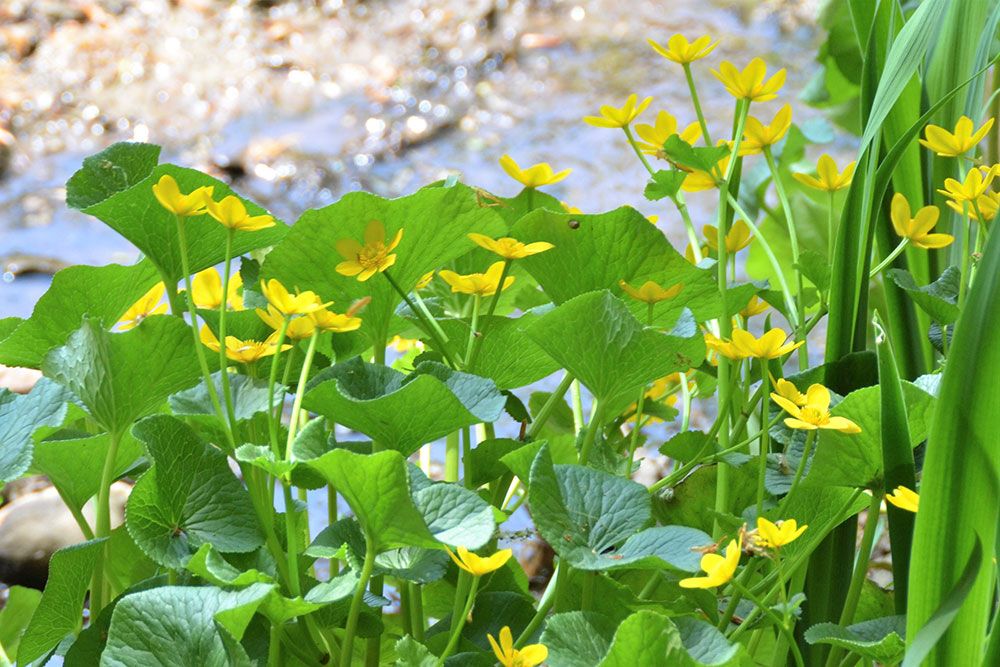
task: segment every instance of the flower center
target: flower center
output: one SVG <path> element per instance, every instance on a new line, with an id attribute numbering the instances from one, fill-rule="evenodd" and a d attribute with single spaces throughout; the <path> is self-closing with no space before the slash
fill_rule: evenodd
<path id="1" fill-rule="evenodd" d="M 367 269 L 374 268 L 378 268 L 385 259 L 388 253 L 387 249 L 383 242 L 377 242 L 373 244 L 363 246 L 358 255 L 357 262 Z"/>
<path id="2" fill-rule="evenodd" d="M 800 412 L 800 418 L 804 421 L 811 424 L 818 425 L 825 424 L 829 419 L 828 413 L 812 407 L 803 407 Z"/>

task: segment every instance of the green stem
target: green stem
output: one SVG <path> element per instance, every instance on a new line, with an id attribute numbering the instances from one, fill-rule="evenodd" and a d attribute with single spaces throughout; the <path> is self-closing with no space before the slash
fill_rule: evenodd
<path id="1" fill-rule="evenodd" d="M 463 628 L 472 609 L 478 588 L 480 579 L 479 577 L 474 577 L 472 581 L 462 613 L 458 623 L 452 623 L 452 631 L 447 645 L 438 660 L 438 666 L 443 665 L 445 660 L 454 650 L 458 643 Z"/>
<path id="2" fill-rule="evenodd" d="M 853 574 L 838 625 L 845 627 L 853 623 L 854 616 L 868 570 L 869 561 L 880 517 L 879 511 L 882 500 L 882 493 L 873 491 L 871 500 Z M 839 662 L 842 650 L 834 646 L 827 657 L 826 667 L 835 667 Z"/>
<path id="3" fill-rule="evenodd" d="M 581 448 L 579 460 L 580 465 L 586 465 L 595 441 L 597 433 L 602 428 L 603 412 L 603 407 L 600 401 L 595 398 L 590 419 Z"/>
<path id="4" fill-rule="evenodd" d="M 276 343 L 276 348 L 272 360 L 269 376 L 267 393 L 268 397 L 268 422 L 270 446 L 275 456 L 281 458 L 282 454 L 279 448 L 278 437 L 278 427 L 281 414 L 275 415 L 275 386 L 277 381 L 278 367 L 290 320 L 290 316 L 285 316 L 280 327 Z M 290 367 L 290 355 L 286 363 L 286 369 Z"/>
<path id="5" fill-rule="evenodd" d="M 471 368 L 474 360 L 473 354 L 478 350 L 478 340 L 482 338 L 477 336 L 476 334 L 479 323 L 481 296 L 477 294 L 473 296 L 473 309 L 468 340 L 464 357 L 465 361 L 465 368 Z"/>
<path id="6" fill-rule="evenodd" d="M 552 608 L 556 600 L 556 591 L 559 586 L 559 582 L 563 575 L 561 575 L 562 563 L 557 561 L 552 575 L 541 597 L 535 614 L 522 632 L 517 638 L 514 645 L 518 648 L 523 647 L 526 642 L 530 640 L 544 621 L 545 617 Z"/>
<path id="7" fill-rule="evenodd" d="M 413 582 L 408 582 L 406 585 L 410 593 L 410 598 L 411 622 L 414 639 L 422 643 L 424 639 L 425 622 L 422 597 L 422 586 Z"/>
<path id="8" fill-rule="evenodd" d="M 434 340 L 441 353 L 452 368 L 458 368 L 453 356 L 443 337 L 439 327 L 432 317 L 429 318 L 420 310 L 403 290 L 387 270 L 381 273 L 387 280 L 393 288 L 401 297 L 411 310 L 425 326 L 427 332 Z M 383 347 L 383 361 L 384 359 L 384 345 Z"/>
<path id="9" fill-rule="evenodd" d="M 797 667 L 804 667 L 805 664 L 801 653 L 790 630 L 780 617 L 747 589 L 735 581 L 733 581 L 733 587 L 748 599 L 752 601 L 760 610 L 772 620 L 778 628 L 780 633 L 784 636 L 792 651 L 794 660 Z"/>
<path id="10" fill-rule="evenodd" d="M 828 261 L 832 266 L 835 241 L 835 228 L 836 224 L 835 217 L 835 192 L 830 190 L 828 200 L 828 216 L 827 220 L 828 242 Z"/>
<path id="11" fill-rule="evenodd" d="M 691 98 L 698 121 L 702 131 L 702 135 L 706 146 L 713 146 L 709 130 L 700 103 L 690 65 L 690 63 L 682 63 Z"/>
<path id="12" fill-rule="evenodd" d="M 625 473 L 625 478 L 631 478 L 634 461 L 635 453 L 638 446 L 638 442 L 641 429 L 646 389 L 644 385 L 640 390 L 634 417 L 635 424 L 630 435 L 629 452 L 629 461 Z"/>
<path id="13" fill-rule="evenodd" d="M 310 339 L 300 374 L 293 403 L 284 456 L 285 460 L 291 460 L 292 446 L 296 437 L 298 424 L 300 417 L 301 407 L 309 374 L 314 356 L 319 333 L 319 329 L 315 329 Z"/>
<path id="14" fill-rule="evenodd" d="M 817 431 L 811 429 L 807 434 L 803 449 L 802 457 L 798 465 L 789 490 L 779 505 L 778 514 L 783 516 L 783 512 L 789 500 L 797 488 L 802 477 L 814 444 L 817 437 Z"/>
<path id="15" fill-rule="evenodd" d="M 696 263 L 700 263 L 704 257 L 701 251 L 701 245 L 682 191 L 678 191 L 675 197 L 671 198 L 682 218 L 695 261 Z"/>
<path id="16" fill-rule="evenodd" d="M 574 429 L 575 433 L 579 433 L 584 427 L 581 387 L 580 382 L 574 379 L 571 384 L 571 406 L 574 422 Z"/>
<path id="17" fill-rule="evenodd" d="M 757 516 L 762 516 L 766 482 L 767 458 L 769 450 L 769 399 L 769 376 L 768 363 L 767 359 L 760 359 L 762 386 L 762 394 L 765 398 L 761 402 L 761 424 L 757 488 L 756 502 Z"/>
<path id="18" fill-rule="evenodd" d="M 342 645 L 340 665 L 344 667 L 351 667 L 353 660 L 353 644 L 357 628 L 358 620 L 363 602 L 364 594 L 373 571 L 376 555 L 375 542 L 367 533 L 365 537 L 366 552 L 359 581 L 353 595 L 348 617 L 345 628 L 344 641 Z"/>
<path id="19" fill-rule="evenodd" d="M 219 310 L 219 332 L 218 339 L 220 343 L 219 355 L 220 381 L 229 427 L 232 434 L 232 441 L 236 443 L 237 422 L 233 403 L 230 379 L 228 373 L 228 361 L 225 342 L 227 333 L 226 324 L 228 293 L 230 278 L 234 230 L 227 227 L 222 285 L 222 295 Z"/>
<path id="20" fill-rule="evenodd" d="M 295 598 L 301 595 L 301 585 L 298 564 L 299 541 L 298 537 L 299 531 L 296 524 L 295 503 L 291 491 L 291 484 L 282 478 L 281 483 L 283 491 L 285 510 L 284 514 L 285 520 L 287 551 L 287 558 L 289 574 L 289 590 Z"/>
<path id="21" fill-rule="evenodd" d="M 574 382 L 573 376 L 567 372 L 563 377 L 560 383 L 550 395 L 539 411 L 531 425 L 526 432 L 526 439 L 531 440 L 537 436 L 555 409 L 557 405 L 562 402 L 563 397 L 568 389 Z"/>
<path id="22" fill-rule="evenodd" d="M 681 384 L 680 389 L 682 399 L 681 432 L 689 430 L 690 424 L 690 415 L 692 403 L 692 396 L 688 382 L 687 373 L 683 371 L 680 375 Z"/>
<path id="23" fill-rule="evenodd" d="M 643 165 L 650 175 L 654 175 L 655 171 L 651 166 L 647 159 L 638 146 L 636 142 L 629 126 L 625 124 L 622 129 L 630 145 Z"/>
<path id="24" fill-rule="evenodd" d="M 460 443 L 458 431 L 450 432 L 446 437 L 445 452 L 444 481 L 449 482 L 457 482 L 459 478 Z"/>
<path id="25" fill-rule="evenodd" d="M 95 537 L 100 540 L 109 537 L 111 530 L 110 503 L 110 489 L 114 479 L 115 467 L 117 455 L 122 436 L 122 432 L 111 432 L 110 437 L 110 442 L 102 470 L 100 485 L 98 491 L 98 501 L 95 528 Z M 97 559 L 92 578 L 90 604 L 91 618 L 97 619 L 106 602 L 105 561 L 108 544 L 104 543 L 99 547 Z"/>
<path id="26" fill-rule="evenodd" d="M 909 244 L 910 239 L 905 237 L 901 241 L 885 258 L 885 259 L 872 269 L 869 275 L 869 279 L 873 279 L 889 266 L 906 248 Z"/>

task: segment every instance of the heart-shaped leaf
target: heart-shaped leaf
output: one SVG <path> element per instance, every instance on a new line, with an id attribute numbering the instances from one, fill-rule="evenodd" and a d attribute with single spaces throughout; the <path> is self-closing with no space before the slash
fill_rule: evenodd
<path id="1" fill-rule="evenodd" d="M 21 476 L 31 466 L 33 453 L 33 435 L 40 431 L 50 432 L 65 421 L 69 408 L 68 401 L 73 397 L 66 389 L 43 377 L 27 395 L 21 395 L 0 388 L 0 484 L 13 480 Z"/>

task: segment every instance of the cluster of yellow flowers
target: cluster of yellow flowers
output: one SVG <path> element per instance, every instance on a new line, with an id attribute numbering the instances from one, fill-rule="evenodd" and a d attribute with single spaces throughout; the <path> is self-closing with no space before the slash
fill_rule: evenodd
<path id="1" fill-rule="evenodd" d="M 743 536 L 746 531 L 744 526 L 737 539 L 731 539 L 725 548 L 724 555 L 713 552 L 706 553 L 701 557 L 700 568 L 706 575 L 681 579 L 679 585 L 683 588 L 693 588 L 706 589 L 721 586 L 732 580 L 738 567 L 744 545 Z M 757 529 L 746 534 L 753 548 L 759 550 L 778 551 L 801 536 L 809 526 L 798 526 L 795 519 L 780 520 L 774 523 L 763 517 L 757 517 Z"/>
<path id="2" fill-rule="evenodd" d="M 236 231 L 255 231 L 276 225 L 271 215 L 250 215 L 242 201 L 234 195 L 230 195 L 217 202 L 213 198 L 214 186 L 199 187 L 187 194 L 181 193 L 179 186 L 172 176 L 165 174 L 152 187 L 153 194 L 164 209 L 179 217 L 190 217 L 207 214 L 228 229 Z"/>
<path id="3" fill-rule="evenodd" d="M 731 341 L 723 341 L 711 333 L 705 333 L 705 343 L 708 348 L 732 360 L 739 360 L 753 358 L 766 360 L 777 359 L 790 353 L 802 345 L 803 341 L 787 343 L 788 333 L 778 328 L 773 328 L 763 334 L 759 338 L 744 329 L 733 329 Z"/>

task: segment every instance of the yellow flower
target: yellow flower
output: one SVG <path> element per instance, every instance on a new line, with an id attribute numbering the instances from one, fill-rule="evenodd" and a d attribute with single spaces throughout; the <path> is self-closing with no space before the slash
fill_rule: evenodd
<path id="1" fill-rule="evenodd" d="M 986 135 L 992 127 L 994 120 L 993 118 L 988 119 L 979 129 L 974 131 L 973 120 L 963 115 L 956 124 L 954 134 L 944 128 L 930 124 L 925 129 L 925 139 L 918 140 L 921 144 L 943 157 L 957 157 L 963 155 L 978 144 Z"/>
<path id="2" fill-rule="evenodd" d="M 718 71 L 712 70 L 713 75 L 721 82 L 732 96 L 738 99 L 745 99 L 754 102 L 763 102 L 776 98 L 778 90 L 785 84 L 786 70 L 781 68 L 769 79 L 765 83 L 766 65 L 762 59 L 758 57 L 752 60 L 741 73 L 733 64 L 727 61 L 722 62 Z"/>
<path id="3" fill-rule="evenodd" d="M 485 235 L 477 233 L 470 233 L 466 235 L 476 244 L 508 260 L 519 259 L 541 253 L 554 247 L 552 243 L 545 242 L 523 243 L 511 237 L 505 237 L 495 240 Z"/>
<path id="4" fill-rule="evenodd" d="M 388 346 L 393 348 L 397 352 L 404 353 L 412 349 L 416 349 L 421 351 L 424 349 L 423 344 L 420 340 L 416 339 L 403 338 L 398 335 L 396 335 L 389 341 Z"/>
<path id="5" fill-rule="evenodd" d="M 420 290 L 426 288 L 430 283 L 434 276 L 435 272 L 433 270 L 424 274 L 418 281 L 414 288 L 416 290 Z"/>
<path id="6" fill-rule="evenodd" d="M 635 128 L 636 133 L 642 141 L 636 142 L 642 152 L 659 157 L 664 158 L 663 148 L 665 143 L 670 137 L 678 134 L 682 140 L 693 145 L 701 138 L 701 127 L 696 123 L 689 124 L 682 132 L 678 133 L 678 127 L 676 117 L 665 111 L 658 111 L 654 125 L 644 124 L 637 124 Z"/>
<path id="7" fill-rule="evenodd" d="M 206 198 L 205 205 L 210 216 L 228 229 L 249 232 L 271 227 L 276 224 L 273 217 L 269 215 L 250 216 L 242 201 L 234 195 L 230 195 L 217 202 L 210 198 Z"/>
<path id="8" fill-rule="evenodd" d="M 499 645 L 491 634 L 486 635 L 500 664 L 504 667 L 534 667 L 544 662 L 548 656 L 548 649 L 542 644 L 536 644 L 528 645 L 521 649 L 515 649 L 510 626 L 504 626 L 499 633 Z"/>
<path id="9" fill-rule="evenodd" d="M 583 119 L 588 124 L 596 127 L 615 128 L 623 128 L 627 126 L 648 107 L 653 98 L 647 96 L 642 102 L 638 102 L 638 97 L 633 92 L 622 107 L 616 107 L 609 105 L 600 106 L 600 116 L 588 116 Z"/>
<path id="10" fill-rule="evenodd" d="M 251 363 L 274 354 L 278 350 L 274 333 L 264 341 L 248 340 L 241 340 L 233 336 L 227 336 L 225 341 L 226 355 L 229 360 L 242 363 Z M 200 334 L 201 342 L 214 352 L 219 352 L 220 344 L 217 338 L 207 325 L 203 325 Z M 282 344 L 281 352 L 289 349 L 292 345 Z"/>
<path id="11" fill-rule="evenodd" d="M 346 314 L 332 312 L 325 308 L 308 314 L 305 319 L 307 319 L 314 323 L 315 327 L 325 332 L 343 333 L 353 331 L 359 329 L 362 323 L 362 319 L 358 317 L 353 316 L 353 309 L 349 309 Z"/>
<path id="12" fill-rule="evenodd" d="M 211 267 L 194 275 L 192 282 L 192 298 L 197 308 L 213 310 L 220 308 L 222 297 L 222 282 L 218 271 Z M 237 292 L 242 286 L 242 278 L 238 272 L 230 276 L 227 301 L 230 307 L 236 310 L 243 310 L 243 305 L 242 297 Z"/>
<path id="13" fill-rule="evenodd" d="M 966 216 L 972 219 L 979 220 L 979 215 L 977 209 L 987 221 L 991 221 L 1000 209 L 1000 193 L 994 192 L 987 192 L 975 201 L 975 205 L 967 204 L 949 199 L 946 203 L 951 208 L 957 212 Z"/>
<path id="14" fill-rule="evenodd" d="M 300 340 L 308 338 L 312 336 L 316 328 L 315 322 L 308 317 L 297 317 L 289 320 L 286 332 L 286 338 L 293 340 Z M 285 320 L 285 316 L 269 303 L 266 310 L 260 308 L 254 309 L 258 316 L 269 326 L 276 331 L 280 330 L 283 325 Z"/>
<path id="15" fill-rule="evenodd" d="M 770 125 L 764 125 L 761 121 L 754 117 L 747 118 L 743 141 L 741 143 L 740 152 L 741 156 L 756 154 L 762 152 L 764 148 L 774 145 L 783 138 L 791 126 L 792 110 L 790 105 L 785 104 L 775 115 Z"/>
<path id="16" fill-rule="evenodd" d="M 670 407 L 674 406 L 678 400 L 677 392 L 681 390 L 681 376 L 680 372 L 675 372 L 654 381 L 644 395 L 645 399 L 644 406 L 653 403 L 662 403 Z M 663 420 L 655 416 L 648 415 L 644 417 L 644 424 L 659 423 Z M 636 418 L 637 404 L 633 403 L 628 409 L 634 414 L 627 420 L 633 424 Z M 688 389 L 693 392 L 697 387 L 697 383 L 693 380 L 687 380 Z"/>
<path id="17" fill-rule="evenodd" d="M 730 163 L 732 146 L 730 144 L 730 152 L 725 155 L 716 163 L 711 172 L 702 171 L 696 169 L 691 171 L 685 178 L 680 188 L 686 192 L 698 192 L 716 188 L 723 179 Z M 717 146 L 727 145 L 730 143 L 721 139 L 716 142 Z"/>
<path id="18" fill-rule="evenodd" d="M 355 276 L 359 281 L 364 282 L 377 273 L 382 272 L 394 265 L 397 255 L 390 252 L 398 246 L 403 234 L 403 229 L 398 230 L 390 243 L 386 246 L 385 239 L 385 229 L 383 223 L 377 220 L 371 220 L 366 227 L 364 234 L 364 245 L 353 239 L 342 239 L 336 242 L 335 247 L 337 251 L 345 260 L 339 263 L 336 268 L 337 273 L 347 276 Z"/>
<path id="19" fill-rule="evenodd" d="M 213 186 L 206 186 L 200 187 L 186 195 L 182 194 L 176 181 L 172 176 L 164 174 L 152 188 L 155 197 L 164 208 L 175 215 L 184 217 L 204 214 L 206 202 L 212 198 Z"/>
<path id="20" fill-rule="evenodd" d="M 637 288 L 630 285 L 623 280 L 619 280 L 619 285 L 630 297 L 648 304 L 654 304 L 664 300 L 672 298 L 678 294 L 683 288 L 683 284 L 679 283 L 675 284 L 668 288 L 664 288 L 653 281 L 647 281 Z"/>
<path id="21" fill-rule="evenodd" d="M 165 285 L 161 282 L 155 285 L 137 301 L 122 315 L 117 324 L 119 331 L 125 331 L 135 328 L 148 316 L 167 313 L 167 303 L 160 303 L 165 293 Z"/>
<path id="22" fill-rule="evenodd" d="M 800 536 L 809 527 L 805 525 L 798 527 L 795 519 L 790 519 L 773 523 L 765 518 L 758 516 L 756 544 L 765 548 L 777 549 L 792 542 Z"/>
<path id="23" fill-rule="evenodd" d="M 508 175 L 528 188 L 535 188 L 556 183 L 563 180 L 571 173 L 572 169 L 566 169 L 555 173 L 549 163 L 544 162 L 535 164 L 522 170 L 510 156 L 505 154 L 499 159 L 499 164 Z"/>
<path id="24" fill-rule="evenodd" d="M 736 220 L 731 227 L 726 236 L 726 247 L 729 254 L 735 253 L 749 246 L 753 238 L 750 230 L 747 224 L 742 220 Z M 718 229 L 713 225 L 705 225 L 702 230 L 708 245 L 712 250 L 718 250 Z"/>
<path id="25" fill-rule="evenodd" d="M 714 553 L 707 553 L 702 556 L 700 566 L 707 576 L 697 577 L 691 577 L 680 580 L 679 585 L 683 588 L 698 588 L 703 589 L 716 587 L 725 584 L 730 581 L 735 573 L 740 559 L 743 541 L 731 540 L 725 550 L 725 556 Z"/>
<path id="26" fill-rule="evenodd" d="M 834 192 L 849 186 L 852 180 L 856 165 L 856 161 L 849 162 L 842 172 L 838 171 L 835 161 L 828 154 L 822 154 L 819 159 L 817 165 L 817 177 L 802 173 L 793 173 L 793 177 L 801 183 L 812 188 L 829 192 Z"/>
<path id="27" fill-rule="evenodd" d="M 746 320 L 753 316 L 766 312 L 770 307 L 768 303 L 760 299 L 757 295 L 753 295 L 750 299 L 746 307 L 739 311 L 739 315 Z"/>
<path id="28" fill-rule="evenodd" d="M 461 275 L 449 270 L 442 270 L 438 273 L 442 279 L 451 286 L 453 293 L 462 293 L 484 297 L 491 296 L 496 293 L 501 276 L 503 272 L 504 262 L 498 261 L 491 265 L 486 272 Z M 500 291 L 506 290 L 516 279 L 512 276 L 507 276 Z"/>
<path id="29" fill-rule="evenodd" d="M 802 394 L 794 384 L 784 379 L 778 379 L 775 388 L 776 394 L 793 404 L 799 407 L 805 406 L 807 402 L 806 395 Z"/>
<path id="30" fill-rule="evenodd" d="M 477 577 L 490 573 L 502 567 L 512 556 L 512 549 L 503 549 L 488 557 L 481 557 L 462 546 L 457 546 L 457 555 L 447 547 L 445 547 L 454 562 L 463 570 Z"/>
<path id="31" fill-rule="evenodd" d="M 571 205 L 564 201 L 560 201 L 560 203 L 565 212 L 572 214 L 579 215 L 583 214 L 583 211 L 577 207 Z"/>
<path id="32" fill-rule="evenodd" d="M 740 329 L 732 330 L 732 343 L 742 356 L 768 360 L 778 358 L 789 353 L 802 345 L 804 341 L 790 343 L 786 342 L 788 334 L 779 328 L 773 328 L 758 338 L 754 337 L 750 332 Z"/>
<path id="33" fill-rule="evenodd" d="M 775 393 L 770 394 L 772 400 L 791 416 L 783 421 L 790 428 L 808 430 L 824 429 L 835 430 L 848 434 L 860 433 L 861 429 L 856 423 L 843 417 L 829 415 L 830 395 L 828 389 L 821 384 L 813 384 L 807 389 L 805 405 L 800 407 L 788 399 Z"/>
<path id="34" fill-rule="evenodd" d="M 707 348 L 715 352 L 732 360 L 738 360 L 744 358 L 742 352 L 738 350 L 732 342 L 720 339 L 711 333 L 707 333 L 703 336 Z"/>
<path id="35" fill-rule="evenodd" d="M 659 218 L 659 216 L 655 214 L 651 214 L 653 215 L 646 216 L 646 218 L 649 222 L 655 226 L 658 222 Z"/>
<path id="36" fill-rule="evenodd" d="M 919 494 L 905 486 L 900 485 L 896 487 L 892 493 L 886 495 L 886 500 L 901 509 L 916 513 L 919 507 Z"/>
<path id="37" fill-rule="evenodd" d="M 936 206 L 923 206 L 912 218 L 910 206 L 904 195 L 897 192 L 892 199 L 891 208 L 891 220 L 894 228 L 899 236 L 909 239 L 914 246 L 925 249 L 945 247 L 953 242 L 954 237 L 947 234 L 929 232 L 936 225 L 940 212 Z"/>
<path id="38" fill-rule="evenodd" d="M 939 192 L 957 203 L 966 202 L 973 202 L 990 191 L 990 185 L 1000 170 L 1000 165 L 995 165 L 984 172 L 979 169 L 971 169 L 963 182 L 949 178 L 944 181 L 945 189 L 938 189 Z"/>
<path id="39" fill-rule="evenodd" d="M 304 315 L 325 307 L 328 303 L 324 304 L 314 292 L 306 291 L 292 295 L 277 278 L 266 281 L 261 281 L 262 294 L 278 313 L 284 316 Z"/>
<path id="40" fill-rule="evenodd" d="M 689 242 L 685 249 L 685 257 L 689 263 L 696 265 L 697 263 L 696 256 L 695 258 L 693 247 Z M 709 249 L 708 245 L 701 245 L 700 250 L 702 258 L 707 257 Z"/>
<path id="41" fill-rule="evenodd" d="M 675 34 L 668 41 L 665 47 L 656 43 L 651 39 L 647 40 L 651 47 L 662 56 L 678 64 L 688 64 L 708 56 L 718 44 L 718 40 L 713 43 L 710 36 L 706 35 L 700 37 L 689 43 L 687 38 L 680 34 Z"/>

